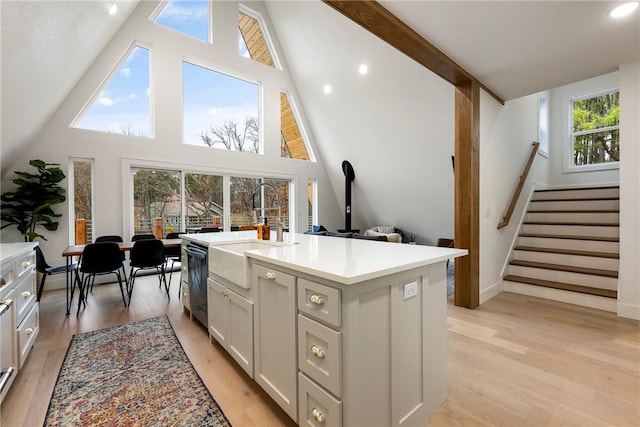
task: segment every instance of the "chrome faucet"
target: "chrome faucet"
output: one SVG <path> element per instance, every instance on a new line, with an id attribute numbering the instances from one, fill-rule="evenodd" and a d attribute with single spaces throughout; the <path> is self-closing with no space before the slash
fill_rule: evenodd
<path id="1" fill-rule="evenodd" d="M 277 198 L 278 212 L 276 223 L 277 237 L 277 242 L 283 242 L 283 224 L 281 218 L 281 201 L 279 193 L 277 188 L 273 184 L 264 182 L 258 184 L 255 188 L 253 192 L 252 199 L 252 207 L 255 216 L 255 212 L 259 210 L 265 210 L 265 208 L 255 208 L 255 196 L 257 192 L 260 187 L 265 186 L 273 189 L 276 194 Z"/>

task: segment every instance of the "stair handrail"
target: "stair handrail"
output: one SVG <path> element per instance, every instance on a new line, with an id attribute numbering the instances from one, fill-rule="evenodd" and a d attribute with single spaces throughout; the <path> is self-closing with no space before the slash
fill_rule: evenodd
<path id="1" fill-rule="evenodd" d="M 527 178 L 531 167 L 534 160 L 540 144 L 538 141 L 533 141 L 532 146 L 531 152 L 528 160 L 521 175 L 513 195 L 507 208 L 505 214 L 502 219 L 500 223 L 498 224 L 497 229 L 500 229 L 507 226 L 509 224 L 510 220 Z"/>

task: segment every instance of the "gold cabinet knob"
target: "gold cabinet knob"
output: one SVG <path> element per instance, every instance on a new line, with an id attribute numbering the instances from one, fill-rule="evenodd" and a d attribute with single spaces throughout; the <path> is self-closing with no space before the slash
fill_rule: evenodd
<path id="1" fill-rule="evenodd" d="M 324 303 L 324 298 L 320 295 L 316 294 L 312 294 L 309 299 L 311 303 L 318 305 L 323 305 Z"/>
<path id="2" fill-rule="evenodd" d="M 310 349 L 312 354 L 318 358 L 323 359 L 325 358 L 325 352 L 323 348 L 315 345 L 313 345 Z"/>
<path id="3" fill-rule="evenodd" d="M 272 271 L 268 271 L 266 274 L 266 278 L 270 280 L 275 280 L 276 276 L 276 274 Z"/>
<path id="4" fill-rule="evenodd" d="M 24 298 L 28 298 L 32 295 L 30 291 L 25 291 L 23 292 L 22 292 L 21 296 Z"/>
<path id="5" fill-rule="evenodd" d="M 25 332 L 27 335 L 31 335 L 34 331 L 34 329 L 32 328 L 27 328 L 26 330 L 25 328 Z"/>
<path id="6" fill-rule="evenodd" d="M 28 268 L 32 265 L 30 261 L 26 261 L 22 263 L 22 267 L 26 269 L 27 268 Z"/>
<path id="7" fill-rule="evenodd" d="M 311 411 L 312 418 L 318 423 L 323 424 L 326 422 L 326 417 L 323 412 L 320 409 L 314 408 Z"/>

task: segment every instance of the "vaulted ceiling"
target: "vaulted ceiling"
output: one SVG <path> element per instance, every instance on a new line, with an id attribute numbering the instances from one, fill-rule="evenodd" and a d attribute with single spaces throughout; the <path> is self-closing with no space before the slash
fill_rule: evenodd
<path id="1" fill-rule="evenodd" d="M 384 0 L 380 3 L 445 53 L 497 94 L 507 100 L 616 70 L 619 64 L 638 60 L 640 49 L 640 13 L 615 23 L 606 17 L 607 10 L 619 2 L 603 1 L 468 1 L 396 1 Z M 5 175 L 16 153 L 35 136 L 137 5 L 139 1 L 116 1 L 120 12 L 112 17 L 106 13 L 113 1 L 0 1 L 1 27 L 1 175 Z M 273 0 L 266 3 L 276 30 L 319 7 L 329 8 L 316 2 L 282 2 Z M 334 11 L 324 13 L 303 29 L 320 41 L 332 32 L 333 23 L 346 18 Z M 331 69 L 341 65 L 330 59 L 322 62 L 325 68 L 296 82 L 301 94 L 305 93 L 304 87 L 320 84 L 322 75 L 340 75 Z M 290 50 L 283 53 L 290 64 L 301 64 L 317 52 L 307 50 L 294 40 L 280 40 Z M 277 34 L 280 39 L 296 36 L 284 31 Z"/>

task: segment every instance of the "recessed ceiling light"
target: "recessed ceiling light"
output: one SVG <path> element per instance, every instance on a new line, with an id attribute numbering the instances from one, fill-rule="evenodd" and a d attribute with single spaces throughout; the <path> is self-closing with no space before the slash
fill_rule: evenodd
<path id="1" fill-rule="evenodd" d="M 116 3 L 113 3 L 109 8 L 108 12 L 110 16 L 111 15 L 115 15 L 117 12 L 118 8 Z"/>
<path id="2" fill-rule="evenodd" d="M 638 8 L 639 2 L 637 1 L 633 1 L 629 2 L 623 3 L 614 8 L 609 12 L 608 16 L 614 18 L 622 18 L 627 16 L 634 12 Z"/>
<path id="3" fill-rule="evenodd" d="M 323 92 L 326 94 L 330 94 L 332 92 L 332 88 L 331 85 L 327 84 L 326 83 L 323 87 Z"/>
<path id="4" fill-rule="evenodd" d="M 367 74 L 368 70 L 368 66 L 364 63 L 359 66 L 358 70 L 361 75 L 363 75 Z"/>

